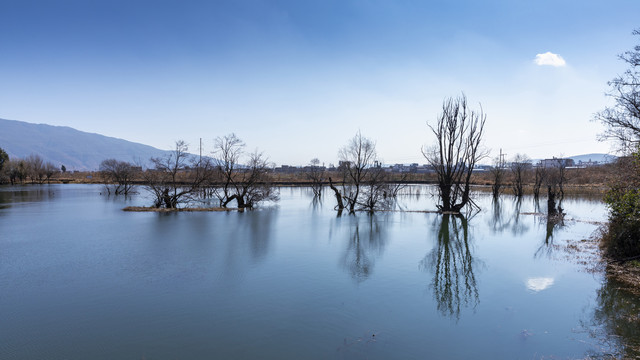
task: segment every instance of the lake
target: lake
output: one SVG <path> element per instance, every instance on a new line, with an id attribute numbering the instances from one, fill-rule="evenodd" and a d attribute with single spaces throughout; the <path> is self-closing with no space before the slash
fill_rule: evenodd
<path id="1" fill-rule="evenodd" d="M 562 202 L 567 216 L 561 224 L 548 223 L 545 216 L 533 214 L 547 211 L 544 199 L 537 208 L 531 196 L 519 202 L 507 194 L 496 204 L 487 193 L 474 195 L 483 210 L 468 220 L 418 211 L 435 209 L 432 187 L 410 186 L 399 196 L 397 210 L 413 210 L 337 216 L 330 192 L 320 201 L 314 201 L 310 188 L 282 187 L 279 203 L 244 212 L 131 213 L 120 210 L 128 205 L 151 205 L 144 192 L 129 199 L 102 196 L 102 185 L 36 185 L 0 188 L 0 359 L 391 359 L 533 359 L 623 356 L 626 341 L 640 335 L 635 328 L 622 329 L 617 306 L 640 306 L 637 300 L 616 292 L 600 271 L 592 271 L 589 256 L 570 250 L 592 235 L 606 218 L 606 207 L 598 199 L 574 197 Z"/>

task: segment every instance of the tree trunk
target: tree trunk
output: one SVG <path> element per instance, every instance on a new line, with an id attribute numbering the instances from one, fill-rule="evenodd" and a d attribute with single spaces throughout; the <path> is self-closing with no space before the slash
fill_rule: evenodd
<path id="1" fill-rule="evenodd" d="M 342 211 L 344 209 L 344 205 L 342 199 L 342 197 L 338 189 L 333 185 L 332 180 L 329 176 L 329 182 L 330 188 L 334 191 L 335 195 L 337 201 L 338 211 Z"/>

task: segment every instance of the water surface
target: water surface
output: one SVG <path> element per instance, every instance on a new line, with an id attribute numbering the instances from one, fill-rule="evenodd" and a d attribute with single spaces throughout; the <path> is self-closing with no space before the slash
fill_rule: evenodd
<path id="1" fill-rule="evenodd" d="M 571 260 L 563 249 L 567 242 L 588 238 L 607 214 L 601 201 L 576 198 L 564 200 L 565 222 L 549 224 L 544 216 L 530 214 L 544 210 L 526 196 L 520 203 L 508 196 L 494 204 L 489 196 L 478 194 L 476 200 L 484 210 L 468 220 L 421 212 L 392 212 L 336 216 L 331 197 L 314 202 L 309 188 L 281 188 L 281 202 L 251 212 L 133 213 L 120 211 L 127 205 L 150 205 L 144 194 L 129 199 L 101 196 L 101 186 L 83 185 L 0 187 L 0 359 L 171 359 L 198 358 L 259 359 L 303 358 L 307 359 L 472 358 L 511 359 L 574 358 L 620 352 L 625 336 L 612 336 L 611 291 L 601 274 L 585 271 L 585 266 Z M 430 188 L 415 186 L 399 198 L 398 210 L 434 210 Z"/>

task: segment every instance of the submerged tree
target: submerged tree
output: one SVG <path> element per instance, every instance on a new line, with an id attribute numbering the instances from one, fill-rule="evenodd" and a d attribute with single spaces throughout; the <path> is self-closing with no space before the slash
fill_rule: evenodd
<path id="1" fill-rule="evenodd" d="M 546 168 L 540 163 L 535 167 L 534 174 L 534 182 L 533 191 L 534 199 L 537 200 L 539 199 L 540 189 L 542 185 L 546 179 L 547 173 Z"/>
<path id="2" fill-rule="evenodd" d="M 150 158 L 155 168 L 146 170 L 143 174 L 146 188 L 154 195 L 154 207 L 176 208 L 183 204 L 198 200 L 201 188 L 211 177 L 213 170 L 210 160 L 205 158 L 200 160 L 188 152 L 188 146 L 184 141 L 180 140 L 175 143 L 175 149 L 165 156 L 160 158 Z"/>
<path id="3" fill-rule="evenodd" d="M 99 168 L 106 180 L 112 183 L 111 187 L 107 184 L 106 188 L 109 194 L 113 191 L 114 195 L 128 195 L 132 190 L 134 185 L 133 180 L 137 172 L 136 168 L 131 163 L 114 159 L 107 159 L 102 161 Z"/>
<path id="4" fill-rule="evenodd" d="M 568 180 L 566 172 L 567 164 L 567 159 L 559 158 L 554 158 L 554 161 L 545 168 L 545 172 L 544 183 L 547 188 L 548 215 L 554 215 L 557 213 L 562 213 L 562 202 L 564 198 L 564 186 Z"/>
<path id="5" fill-rule="evenodd" d="M 492 194 L 495 200 L 499 197 L 504 181 L 505 172 L 504 165 L 501 158 L 497 157 L 494 161 L 494 165 L 490 170 L 491 177 L 493 182 L 492 187 Z"/>
<path id="6" fill-rule="evenodd" d="M 467 105 L 467 97 L 463 94 L 456 98 L 448 98 L 443 103 L 442 112 L 438 117 L 435 125 L 428 125 L 435 136 L 437 144 L 432 147 L 422 149 L 422 153 L 429 163 L 435 170 L 437 177 L 437 185 L 440 201 L 438 208 L 441 212 L 458 212 L 467 205 L 472 203 L 470 196 L 470 185 L 472 172 L 478 161 L 487 154 L 480 148 L 486 117 L 481 107 L 479 111 L 470 110 Z"/>
<path id="7" fill-rule="evenodd" d="M 320 166 L 320 159 L 315 158 L 310 161 L 308 166 L 306 167 L 305 172 L 307 178 L 311 183 L 311 187 L 315 197 L 320 197 L 322 192 L 322 187 L 325 180 L 326 172 L 324 166 Z"/>
<path id="8" fill-rule="evenodd" d="M 531 160 L 525 155 L 521 154 L 517 154 L 512 161 L 510 166 L 511 172 L 513 176 L 513 186 L 512 184 L 514 195 L 517 197 L 522 197 L 524 193 L 523 187 L 525 179 L 526 174 L 531 166 Z"/>
<path id="9" fill-rule="evenodd" d="M 350 213 L 360 210 L 366 210 L 372 212 L 379 209 L 388 207 L 396 193 L 388 184 L 385 172 L 378 160 L 374 141 L 362 136 L 359 131 L 340 151 L 339 155 L 341 164 L 339 170 L 342 175 L 342 187 L 341 191 L 336 188 L 330 178 L 330 187 L 334 192 L 338 203 L 337 207 L 340 212 L 346 206 Z"/>
<path id="10" fill-rule="evenodd" d="M 225 207 L 233 200 L 234 190 L 234 185 L 236 174 L 238 170 L 240 158 L 243 153 L 245 145 L 234 133 L 221 137 L 215 138 L 215 145 L 214 156 L 216 156 L 218 161 L 217 170 L 222 180 L 221 186 L 214 188 L 214 192 L 220 203 L 220 206 Z"/>
<path id="11" fill-rule="evenodd" d="M 233 133 L 222 137 L 218 137 L 215 142 L 214 155 L 218 157 L 217 178 L 221 179 L 219 185 L 214 185 L 213 191 L 222 207 L 227 207 L 229 203 L 235 200 L 239 209 L 252 208 L 259 202 L 268 201 L 277 201 L 279 197 L 277 189 L 272 185 L 271 172 L 272 166 L 262 152 L 255 151 L 247 156 L 245 165 L 240 164 L 241 159 L 245 156 L 244 150 L 245 144 Z"/>

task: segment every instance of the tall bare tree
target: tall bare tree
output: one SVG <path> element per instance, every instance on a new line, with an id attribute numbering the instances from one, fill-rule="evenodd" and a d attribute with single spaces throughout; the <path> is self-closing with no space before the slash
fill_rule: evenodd
<path id="1" fill-rule="evenodd" d="M 439 210 L 443 212 L 458 212 L 468 204 L 473 204 L 470 198 L 470 183 L 473 170 L 478 161 L 483 158 L 487 153 L 481 149 L 481 143 L 486 117 L 481 107 L 479 111 L 475 111 L 468 108 L 466 97 L 463 93 L 460 97 L 444 99 L 442 112 L 433 126 L 428 124 L 436 138 L 437 145 L 421 149 L 423 154 L 429 163 L 434 168 L 437 175 L 437 186 L 440 199 Z"/>
<path id="2" fill-rule="evenodd" d="M 240 158 L 244 151 L 245 144 L 233 133 L 222 137 L 215 138 L 215 146 L 214 155 L 218 160 L 217 169 L 220 175 L 222 183 L 220 187 L 215 186 L 214 192 L 220 203 L 220 206 L 225 207 L 233 200 L 235 178 L 238 170 Z"/>
<path id="3" fill-rule="evenodd" d="M 624 152 L 636 151 L 640 142 L 640 44 L 633 47 L 633 50 L 627 51 L 619 55 L 619 58 L 628 64 L 629 68 L 623 73 L 609 82 L 610 89 L 607 95 L 614 99 L 614 105 L 606 108 L 595 115 L 595 119 L 603 123 L 607 127 L 601 138 L 612 138 L 619 141 Z M 633 35 L 640 36 L 640 29 L 633 30 Z"/>

